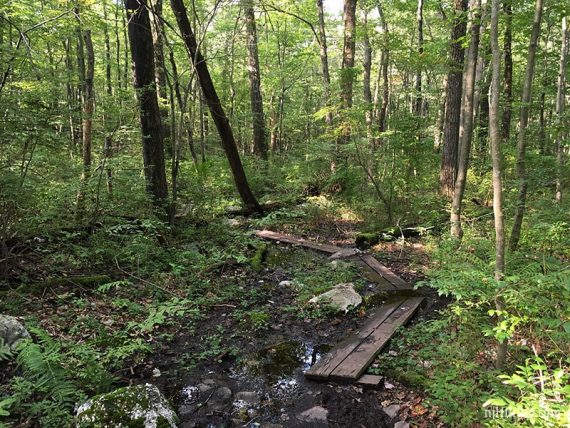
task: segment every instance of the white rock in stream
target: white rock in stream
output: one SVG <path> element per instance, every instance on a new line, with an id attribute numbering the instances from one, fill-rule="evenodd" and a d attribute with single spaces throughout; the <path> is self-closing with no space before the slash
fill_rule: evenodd
<path id="1" fill-rule="evenodd" d="M 330 290 L 309 300 L 309 303 L 314 304 L 327 304 L 341 311 L 348 312 L 348 309 L 358 307 L 362 302 L 362 297 L 356 292 L 352 283 L 342 283 L 336 285 Z"/>
<path id="2" fill-rule="evenodd" d="M 78 408 L 76 419 L 78 427 L 87 428 L 128 427 L 135 426 L 143 428 L 176 428 L 177 418 L 166 399 L 161 393 L 156 386 L 149 384 L 120 388 L 112 392 L 96 396 L 90 399 Z"/>

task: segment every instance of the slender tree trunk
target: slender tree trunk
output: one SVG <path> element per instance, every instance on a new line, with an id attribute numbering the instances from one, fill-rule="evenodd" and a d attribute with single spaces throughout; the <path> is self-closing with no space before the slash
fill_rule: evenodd
<path id="1" fill-rule="evenodd" d="M 492 0 L 491 25 L 492 75 L 490 89 L 489 122 L 492 168 L 493 204 L 495 231 L 495 278 L 497 282 L 503 279 L 505 272 L 505 235 L 503 213 L 501 148 L 501 132 L 499 112 L 500 70 L 501 53 L 498 40 L 499 12 L 499 6 L 500 0 Z M 505 365 L 507 350 L 507 341 L 498 344 L 496 364 L 500 370 Z M 501 313 L 504 309 L 503 298 L 499 295 L 496 299 L 496 308 L 499 313 L 499 317 L 502 317 Z"/>
<path id="2" fill-rule="evenodd" d="M 330 110 L 330 86 L 331 82 L 329 69 L 327 45 L 323 4 L 323 0 L 316 0 L 319 25 L 319 43 L 323 85 L 323 95 L 325 106 Z M 328 110 L 325 115 L 325 123 L 330 128 L 333 124 L 333 116 L 332 111 Z"/>
<path id="3" fill-rule="evenodd" d="M 105 75 L 106 79 L 106 90 L 108 98 L 105 110 L 110 105 L 113 94 L 111 62 L 111 56 L 110 39 L 108 25 L 107 3 L 103 2 L 104 20 L 105 55 L 106 62 L 105 67 L 106 71 Z M 104 153 L 106 165 L 106 175 L 107 191 L 111 194 L 113 189 L 112 176 L 112 170 L 108 163 L 112 155 L 112 142 L 110 120 L 108 111 L 105 111 L 104 117 L 105 130 Z"/>
<path id="4" fill-rule="evenodd" d="M 368 9 L 364 6 L 363 15 L 363 43 L 364 47 L 363 68 L 363 100 L 366 106 L 365 118 L 367 130 L 367 136 L 371 147 L 374 147 L 374 142 L 372 126 L 373 118 L 373 110 L 371 86 L 372 51 L 369 37 L 368 18 Z"/>
<path id="5" fill-rule="evenodd" d="M 382 42 L 381 55 L 379 67 L 379 78 L 381 72 L 382 78 L 382 100 L 380 109 L 377 112 L 376 116 L 379 132 L 381 133 L 385 132 L 387 128 L 386 124 L 390 92 L 389 83 L 389 28 L 380 1 L 378 1 L 377 6 L 382 28 Z M 377 139 L 375 142 L 375 147 L 379 145 L 381 139 Z M 375 98 L 377 105 L 378 94 Z"/>
<path id="6" fill-rule="evenodd" d="M 214 86 L 205 61 L 201 53 L 198 49 L 197 42 L 189 22 L 183 0 L 170 0 L 171 6 L 176 18 L 181 33 L 188 50 L 206 101 L 211 112 L 214 121 L 218 130 L 225 152 L 229 162 L 237 189 L 245 205 L 261 213 L 262 209 L 257 201 L 250 188 L 243 168 L 232 131 Z"/>
<path id="7" fill-rule="evenodd" d="M 83 175 L 85 180 L 89 179 L 92 160 L 92 129 L 94 106 L 94 53 L 90 29 L 84 32 L 84 44 L 87 56 L 86 68 L 85 71 L 84 94 L 83 121 Z"/>
<path id="8" fill-rule="evenodd" d="M 340 79 L 340 87 L 342 106 L 342 110 L 348 110 L 352 107 L 353 99 L 354 66 L 355 56 L 356 20 L 356 8 L 357 0 L 345 0 L 343 16 L 344 24 L 344 40 L 342 60 L 342 65 Z M 350 140 L 351 132 L 351 127 L 348 118 L 344 118 L 339 143 L 344 144 Z"/>
<path id="9" fill-rule="evenodd" d="M 568 17 L 562 18 L 562 39 L 560 57 L 559 71 L 557 85 L 556 112 L 559 127 L 555 143 L 556 167 L 556 177 L 555 200 L 559 203 L 562 198 L 562 179 L 561 179 L 563 164 L 563 154 L 562 143 L 563 139 L 567 134 L 563 125 L 565 105 L 566 87 L 566 74 L 569 51 L 570 37 L 570 31 L 568 27 Z"/>
<path id="10" fill-rule="evenodd" d="M 528 50 L 526 71 L 521 102 L 518 136 L 517 137 L 517 159 L 516 168 L 519 184 L 516 210 L 511 235 L 509 246 L 511 251 L 517 251 L 525 209 L 527 189 L 528 183 L 527 182 L 525 162 L 526 154 L 526 130 L 528 123 L 531 99 L 532 84 L 534 73 L 536 51 L 540 34 L 542 14 L 543 10 L 543 0 L 536 0 L 534 17 L 530 42 Z"/>
<path id="11" fill-rule="evenodd" d="M 253 151 L 263 159 L 267 160 L 268 156 L 268 148 L 265 127 L 265 119 L 262 100 L 260 67 L 258 53 L 258 48 L 257 33 L 253 0 L 243 0 L 243 4 L 246 22 L 248 62 L 248 71 L 250 87 L 251 106 L 253 119 Z"/>
<path id="12" fill-rule="evenodd" d="M 440 171 L 440 190 L 442 194 L 451 197 L 453 194 L 457 172 L 457 167 L 459 152 L 459 134 L 462 93 L 463 71 L 464 56 L 463 39 L 466 33 L 466 24 L 465 13 L 467 9 L 468 0 L 454 0 L 454 5 L 455 13 L 452 26 L 450 50 L 449 53 L 449 68 L 447 80 L 447 85 L 443 140 L 442 160 Z"/>
<path id="13" fill-rule="evenodd" d="M 502 121 L 502 129 L 501 133 L 503 141 L 507 142 L 510 138 L 510 134 L 512 111 L 512 106 L 513 96 L 512 92 L 513 74 L 512 43 L 512 0 L 504 0 L 503 7 L 503 12 L 505 15 L 505 22 L 504 43 L 503 47 L 504 55 L 503 92 L 504 102 Z"/>
<path id="14" fill-rule="evenodd" d="M 125 0 L 125 6 L 128 22 L 128 34 L 134 71 L 134 85 L 138 100 L 142 135 L 143 157 L 145 178 L 147 191 L 153 195 L 156 203 L 163 205 L 168 195 L 165 166 L 163 139 L 163 128 L 158 103 L 155 80 L 153 43 L 148 9 L 137 0 Z"/>
<path id="15" fill-rule="evenodd" d="M 418 116 L 422 116 L 422 105 L 423 101 L 422 92 L 422 72 L 421 63 L 424 50 L 423 20 L 423 12 L 424 0 L 418 0 L 417 10 L 416 17 L 418 29 L 418 50 L 419 62 L 418 69 L 416 73 L 415 84 L 415 93 L 416 97 L 415 99 L 413 111 L 414 115 Z"/>
<path id="16" fill-rule="evenodd" d="M 69 149 L 71 158 L 74 157 L 77 144 L 75 128 L 75 110 L 76 98 L 74 86 L 72 83 L 73 79 L 72 76 L 75 70 L 74 69 L 71 53 L 71 38 L 68 37 L 64 42 L 65 56 L 65 63 L 67 75 L 66 88 L 67 101 L 68 117 L 69 129 L 70 145 Z"/>
<path id="17" fill-rule="evenodd" d="M 434 146 L 437 151 L 441 150 L 442 144 L 445 113 L 446 105 L 447 83 L 447 76 L 444 76 L 443 80 L 442 91 L 440 97 L 438 107 L 439 105 L 436 121 L 434 133 Z"/>
<path id="18" fill-rule="evenodd" d="M 459 240 L 462 239 L 463 233 L 461 222 L 461 216 L 463 197 L 465 190 L 471 145 L 473 131 L 474 111 L 474 94 L 475 88 L 481 17 L 481 0 L 474 0 L 471 6 L 471 38 L 467 58 L 467 63 L 464 78 L 464 90 L 461 111 L 462 122 L 460 129 L 460 144 L 457 174 L 453 196 L 450 220 L 451 224 L 451 236 Z"/>

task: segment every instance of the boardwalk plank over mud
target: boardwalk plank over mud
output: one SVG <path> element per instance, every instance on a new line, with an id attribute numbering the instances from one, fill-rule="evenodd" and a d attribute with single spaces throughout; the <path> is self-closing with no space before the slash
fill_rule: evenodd
<path id="1" fill-rule="evenodd" d="M 329 254 L 333 254 L 339 252 L 343 248 L 331 245 L 319 243 L 296 237 L 267 230 L 262 230 L 255 232 L 258 237 L 265 239 L 276 241 L 284 242 L 290 244 L 302 246 L 311 249 Z"/>

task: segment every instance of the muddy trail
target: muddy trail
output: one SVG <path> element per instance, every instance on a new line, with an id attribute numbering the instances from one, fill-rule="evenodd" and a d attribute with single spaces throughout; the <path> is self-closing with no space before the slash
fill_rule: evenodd
<path id="1" fill-rule="evenodd" d="M 367 389 L 353 385 L 340 385 L 306 380 L 303 374 L 340 340 L 358 327 L 366 315 L 375 308 L 400 297 L 402 292 L 385 291 L 382 280 L 371 271 L 344 261 L 332 262 L 324 255 L 283 244 L 268 244 L 254 276 L 240 282 L 241 296 L 251 296 L 247 313 L 239 314 L 244 301 L 234 297 L 212 308 L 191 330 L 179 325 L 172 333 L 173 340 L 135 369 L 135 377 L 158 385 L 172 402 L 180 418 L 182 427 L 405 427 L 409 421 L 416 426 L 441 426 L 435 415 L 430 413 L 414 414 L 414 409 L 423 399 L 422 392 L 407 387 L 391 379 L 389 373 L 382 373 L 384 378 L 377 389 Z M 338 269 L 348 270 L 363 297 L 363 306 L 346 314 L 296 306 L 304 271 Z M 405 295 L 425 296 L 425 302 L 410 323 L 416 323 L 433 317 L 448 302 L 426 289 L 404 291 Z M 218 274 L 230 282 L 247 274 L 238 267 L 221 268 Z M 412 284 L 420 278 L 414 273 L 396 271 Z M 196 355 L 201 355 L 199 364 L 195 364 Z"/>

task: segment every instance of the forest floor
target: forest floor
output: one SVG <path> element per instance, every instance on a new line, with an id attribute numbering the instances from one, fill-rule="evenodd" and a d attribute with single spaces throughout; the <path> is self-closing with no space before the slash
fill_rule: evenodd
<path id="1" fill-rule="evenodd" d="M 399 383 L 388 373 L 380 373 L 384 378 L 379 389 L 368 390 L 358 386 L 321 383 L 306 380 L 302 373 L 339 341 L 361 324 L 363 315 L 382 302 L 382 293 L 378 285 L 360 269 L 348 262 L 332 264 L 326 257 L 311 251 L 285 245 L 262 243 L 256 248 L 257 260 L 245 263 L 233 260 L 208 267 L 205 276 L 216 286 L 196 291 L 193 308 L 188 309 L 172 278 L 159 286 L 124 270 L 118 263 L 108 269 L 112 277 L 129 281 L 130 290 L 69 288 L 69 284 L 50 286 L 34 296 L 27 296 L 13 289 L 0 303 L 0 312 L 14 313 L 9 307 L 16 304 L 19 316 L 36 319 L 37 325 L 54 337 L 78 344 L 96 342 L 98 346 L 114 346 L 114 336 L 122 336 L 133 324 L 146 325 L 130 345 L 145 351 L 122 357 L 126 341 L 116 351 L 116 359 L 125 358 L 114 374 L 119 384 L 153 383 L 157 385 L 171 401 L 180 418 L 182 427 L 220 426 L 271 427 L 391 427 L 402 420 L 418 427 L 443 427 L 434 410 L 426 404 L 424 392 Z M 318 286 L 304 291 L 305 284 L 319 278 L 326 281 L 353 282 L 364 298 L 363 306 L 344 315 L 300 302 L 319 291 Z M 422 279 L 421 265 L 427 261 L 419 238 L 405 243 L 383 243 L 370 250 L 398 275 L 412 284 Z M 352 246 L 358 225 L 349 221 L 330 220 L 309 225 L 300 223 L 279 227 L 280 231 L 340 246 Z M 417 293 L 426 297 L 426 302 L 412 320 L 412 325 L 438 316 L 438 311 L 449 302 L 430 289 L 424 288 Z M 19 269 L 40 278 L 45 265 L 40 255 L 49 253 L 51 243 L 37 238 L 33 251 Z M 157 288 L 172 296 L 164 304 L 144 313 L 145 303 L 150 302 L 149 289 Z M 222 219 L 225 226 L 247 233 L 253 228 L 246 218 Z M 0 377 L 1 384 L 18 370 L 12 362 Z M 178 251 L 196 244 L 192 242 L 177 242 Z M 73 269 L 73 275 L 97 273 L 89 270 Z M 323 288 L 336 285 L 317 282 Z M 384 353 L 398 353 L 388 347 Z"/>

